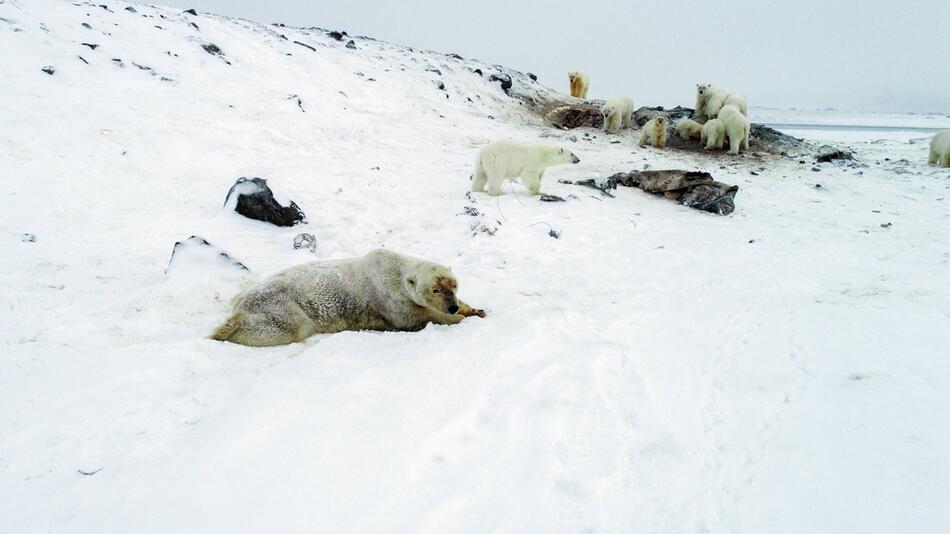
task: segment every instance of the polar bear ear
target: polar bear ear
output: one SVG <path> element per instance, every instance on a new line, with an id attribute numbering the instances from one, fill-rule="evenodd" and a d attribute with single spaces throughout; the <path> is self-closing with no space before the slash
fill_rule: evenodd
<path id="1" fill-rule="evenodd" d="M 414 287 L 416 284 L 416 279 L 413 277 L 409 277 L 408 276 L 407 281 L 409 284 L 409 285 Z"/>

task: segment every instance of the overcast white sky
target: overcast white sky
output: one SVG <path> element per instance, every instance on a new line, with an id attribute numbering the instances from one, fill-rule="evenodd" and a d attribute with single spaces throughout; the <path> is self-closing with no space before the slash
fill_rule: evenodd
<path id="1" fill-rule="evenodd" d="M 591 78 L 590 97 L 607 98 L 621 94 L 632 95 L 637 105 L 693 105 L 695 83 L 710 82 L 748 95 L 751 105 L 808 108 L 830 107 L 850 111 L 950 112 L 950 0 L 783 0 L 689 1 L 673 0 L 590 2 L 558 0 L 484 0 L 466 2 L 417 0 L 382 1 L 270 0 L 158 0 L 166 4 L 260 21 L 343 30 L 353 35 L 367 35 L 390 42 L 463 55 L 537 74 L 544 84 L 567 91 L 567 70 L 578 68 L 587 72 Z"/>

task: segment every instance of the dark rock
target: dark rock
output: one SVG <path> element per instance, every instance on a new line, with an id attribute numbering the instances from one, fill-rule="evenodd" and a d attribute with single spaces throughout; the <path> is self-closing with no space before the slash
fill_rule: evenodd
<path id="1" fill-rule="evenodd" d="M 436 68 L 427 68 L 426 71 L 434 73 L 439 76 L 442 76 L 442 71 Z"/>
<path id="2" fill-rule="evenodd" d="M 107 11 L 112 12 L 107 5 L 103 4 L 99 4 L 101 5 L 97 6 Z"/>
<path id="3" fill-rule="evenodd" d="M 820 163 L 826 163 L 835 160 L 852 160 L 853 156 L 850 152 L 833 147 L 829 145 L 822 145 L 818 150 L 816 161 Z"/>
<path id="4" fill-rule="evenodd" d="M 288 207 L 281 206 L 274 198 L 271 190 L 264 179 L 240 177 L 230 189 L 225 200 L 225 207 L 227 207 L 233 195 L 235 199 L 234 210 L 245 217 L 270 223 L 279 226 L 292 226 L 305 221 L 306 217 L 300 208 L 292 201 Z"/>
<path id="5" fill-rule="evenodd" d="M 29 233 L 24 233 L 21 237 L 21 241 L 27 243 L 27 242 L 31 243 L 37 241 L 37 237 L 35 234 Z"/>
<path id="6" fill-rule="evenodd" d="M 316 240 L 314 234 L 302 233 L 294 237 L 293 245 L 295 250 L 306 249 L 316 253 Z"/>
<path id="7" fill-rule="evenodd" d="M 87 29 L 92 29 L 92 26 L 89 24 L 85 22 L 81 23 L 81 25 Z"/>
<path id="8" fill-rule="evenodd" d="M 596 128 L 603 128 L 603 116 L 599 109 L 592 107 L 588 108 L 564 107 L 552 111 L 547 118 L 554 127 L 562 129 L 571 129 L 584 126 Z"/>
<path id="9" fill-rule="evenodd" d="M 499 73 L 497 74 L 493 74 L 489 77 L 489 81 L 496 81 L 500 82 L 502 89 L 507 95 L 512 86 L 512 80 L 510 75 L 503 73 Z"/>
<path id="10" fill-rule="evenodd" d="M 356 49 L 357 47 L 354 41 L 353 40 L 349 40 L 345 46 L 349 49 Z"/>
<path id="11" fill-rule="evenodd" d="M 208 53 L 212 55 L 223 55 L 222 50 L 216 45 L 212 43 L 204 44 L 200 46 Z"/>
<path id="12" fill-rule="evenodd" d="M 464 209 L 464 214 L 471 216 L 479 216 L 480 212 L 475 207 L 471 206 L 465 206 Z"/>
<path id="13" fill-rule="evenodd" d="M 311 50 L 312 51 L 316 52 L 316 49 L 312 46 L 301 42 L 294 39 L 293 43 L 302 46 Z"/>
<path id="14" fill-rule="evenodd" d="M 48 65 L 41 68 L 41 71 L 46 73 L 49 75 L 53 75 L 55 72 L 55 67 L 51 65 Z"/>
<path id="15" fill-rule="evenodd" d="M 94 50 L 100 46 L 99 44 L 87 43 L 84 42 L 80 44 L 83 46 L 86 46 L 93 50 Z"/>
<path id="16" fill-rule="evenodd" d="M 77 56 L 78 58 L 86 64 L 88 65 L 89 63 L 86 59 L 81 56 Z"/>
<path id="17" fill-rule="evenodd" d="M 883 228 L 890 228 L 892 225 L 891 221 L 886 223 L 882 223 L 880 226 Z"/>
<path id="18" fill-rule="evenodd" d="M 483 73 L 481 69 L 476 68 L 476 69 L 473 70 L 473 73 L 475 73 L 479 75 L 479 76 L 483 76 Z"/>
<path id="19" fill-rule="evenodd" d="M 445 91 L 445 86 L 443 82 L 439 80 L 434 81 L 434 82 L 436 86 L 439 90 Z"/>
<path id="20" fill-rule="evenodd" d="M 327 35 L 337 41 L 342 41 L 344 33 L 343 33 L 336 31 L 329 31 Z"/>
<path id="21" fill-rule="evenodd" d="M 188 14 L 193 16 L 197 16 L 197 13 L 195 9 L 188 9 L 183 11 L 183 14 Z"/>
<path id="22" fill-rule="evenodd" d="M 151 71 L 152 69 L 151 67 L 144 65 L 139 64 L 134 62 L 132 62 L 133 65 L 141 70 Z"/>
<path id="23" fill-rule="evenodd" d="M 565 202 L 566 200 L 560 196 L 548 194 L 542 194 L 539 199 L 540 201 L 545 202 Z"/>
<path id="24" fill-rule="evenodd" d="M 128 6 L 124 9 L 132 13 L 137 13 L 137 11 L 134 7 L 130 6 Z"/>
<path id="25" fill-rule="evenodd" d="M 123 68 L 124 68 L 125 65 L 122 59 L 118 58 L 112 58 L 112 62 L 117 66 Z"/>
<path id="26" fill-rule="evenodd" d="M 458 54 L 454 53 L 449 53 L 451 54 L 447 54 L 447 56 L 455 59 L 460 60 L 464 59 L 463 57 Z"/>
<path id="27" fill-rule="evenodd" d="M 198 25 L 196 23 L 192 22 L 190 24 L 191 28 L 192 27 L 199 31 L 200 31 L 200 29 Z"/>
<path id="28" fill-rule="evenodd" d="M 527 75 L 532 81 L 537 81 L 537 76 L 532 73 L 528 72 Z"/>
<path id="29" fill-rule="evenodd" d="M 250 271 L 245 265 L 228 254 L 214 246 L 202 237 L 194 235 L 183 241 L 179 241 L 175 243 L 165 274 L 167 275 L 181 264 L 186 263 L 186 258 L 193 263 L 219 263 L 245 271 Z"/>

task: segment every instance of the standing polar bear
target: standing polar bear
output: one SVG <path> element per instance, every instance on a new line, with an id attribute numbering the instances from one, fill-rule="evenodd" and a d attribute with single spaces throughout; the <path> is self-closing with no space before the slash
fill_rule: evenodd
<path id="1" fill-rule="evenodd" d="M 568 73 L 570 85 L 570 95 L 578 98 L 587 99 L 588 87 L 589 85 L 588 76 L 581 71 L 572 71 Z"/>
<path id="2" fill-rule="evenodd" d="M 724 125 L 726 135 L 730 143 L 729 154 L 734 155 L 738 155 L 741 143 L 743 150 L 749 151 L 749 138 L 751 126 L 748 120 L 739 110 L 736 106 L 730 104 L 723 106 L 719 113 L 718 118 Z"/>
<path id="3" fill-rule="evenodd" d="M 725 134 L 725 127 L 723 121 L 719 119 L 710 119 L 702 127 L 700 141 L 705 150 L 722 150 L 724 146 Z"/>
<path id="4" fill-rule="evenodd" d="M 541 180 L 547 167 L 565 164 L 577 164 L 581 160 L 570 151 L 554 146 L 538 144 L 525 144 L 503 139 L 490 144 L 480 150 L 476 160 L 472 191 L 483 192 L 487 183 L 489 194 L 495 196 L 499 194 L 505 178 L 520 177 L 524 186 L 534 195 L 539 194 Z"/>
<path id="5" fill-rule="evenodd" d="M 657 116 L 646 123 L 643 127 L 639 145 L 642 146 L 649 144 L 655 148 L 661 148 L 665 147 L 667 139 L 667 119 L 663 116 Z"/>
<path id="6" fill-rule="evenodd" d="M 621 129 L 629 128 L 634 110 L 633 98 L 622 96 L 610 100 L 603 106 L 602 111 L 604 118 L 604 128 L 606 133 L 615 133 Z"/>
<path id="7" fill-rule="evenodd" d="M 746 96 L 736 93 L 731 94 L 725 90 L 717 86 L 710 84 L 697 84 L 696 113 L 708 119 L 716 119 L 723 106 L 728 105 L 735 105 L 743 115 L 748 116 L 748 108 Z"/>
<path id="8" fill-rule="evenodd" d="M 334 333 L 346 330 L 414 331 L 422 329 L 429 323 L 456 324 L 469 316 L 485 317 L 485 311 L 472 308 L 457 298 L 457 280 L 448 268 L 438 264 L 380 249 L 371 252 L 362 257 L 343 260 L 310 262 L 290 268 L 262 281 L 235 298 L 232 316 L 213 332 L 212 339 L 252 346 L 270 346 L 298 342 L 318 333 Z"/>
<path id="9" fill-rule="evenodd" d="M 930 149 L 928 161 L 929 164 L 936 164 L 941 167 L 950 167 L 950 130 L 937 133 L 933 138 L 930 145 Z"/>

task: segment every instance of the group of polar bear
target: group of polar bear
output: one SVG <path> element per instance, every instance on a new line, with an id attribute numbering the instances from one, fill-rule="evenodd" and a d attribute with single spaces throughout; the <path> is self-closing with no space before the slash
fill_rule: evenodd
<path id="1" fill-rule="evenodd" d="M 706 150 L 722 150 L 728 139 L 730 154 L 737 155 L 740 149 L 748 151 L 751 124 L 748 118 L 748 105 L 746 96 L 736 93 L 731 93 L 711 84 L 697 84 L 696 117 L 705 123 L 684 117 L 675 124 L 677 135 L 684 139 L 698 139 Z M 608 133 L 616 133 L 620 130 L 631 127 L 634 108 L 632 99 L 626 95 L 608 100 L 601 109 L 604 119 L 604 130 Z M 658 116 L 643 125 L 639 144 L 661 148 L 666 146 L 668 124 L 666 117 Z M 572 82 L 571 89 L 574 97 L 574 78 L 583 80 L 583 95 L 587 92 L 587 77 L 575 72 L 570 74 Z"/>
<path id="2" fill-rule="evenodd" d="M 458 282 L 448 267 L 385 250 L 375 250 L 362 257 L 343 260 L 313 262 L 293 267 L 260 282 L 236 296 L 230 316 L 213 331 L 212 339 L 253 346 L 267 346 L 299 342 L 315 334 L 339 332 L 345 330 L 382 330 L 415 331 L 429 324 L 457 324 L 467 317 L 486 317 L 485 311 L 468 305 L 458 297 Z M 579 158 L 570 151 L 554 146 L 506 141 L 490 143 L 479 151 L 472 180 L 472 191 L 498 195 L 505 179 L 520 177 L 524 186 L 533 194 L 539 194 L 544 170 L 550 166 L 579 163 Z M 676 134 L 685 139 L 699 138 L 705 149 L 722 149 L 727 138 L 733 155 L 748 147 L 750 124 L 747 118 L 747 100 L 743 95 L 727 92 L 710 84 L 698 84 L 697 88 L 696 117 L 705 123 L 683 118 L 675 126 Z M 605 131 L 612 133 L 632 126 L 633 102 L 628 96 L 610 99 L 602 108 Z M 640 143 L 665 147 L 668 125 L 665 116 L 657 116 L 644 125 Z M 929 163 L 950 168 L 950 130 L 936 134 L 930 145 Z M 588 79 L 582 72 L 570 72 L 571 95 L 586 99 Z"/>

